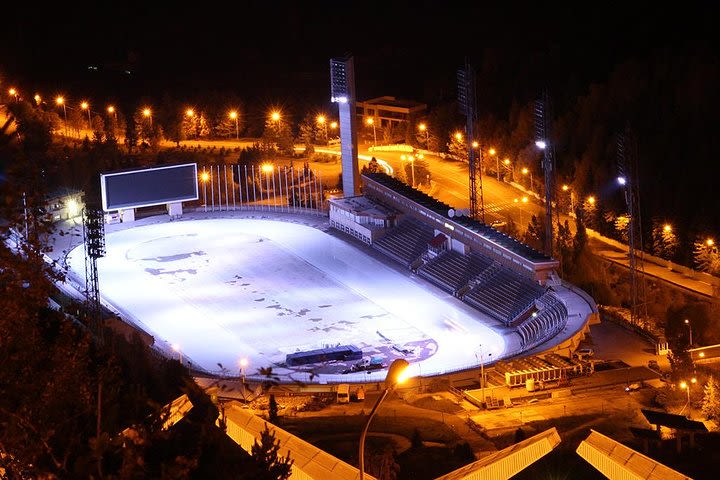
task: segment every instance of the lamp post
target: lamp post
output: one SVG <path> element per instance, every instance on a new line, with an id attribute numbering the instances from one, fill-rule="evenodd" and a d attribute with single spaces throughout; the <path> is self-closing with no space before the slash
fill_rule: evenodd
<path id="1" fill-rule="evenodd" d="M 18 92 L 16 89 L 11 87 L 8 91 L 8 94 L 13 97 L 16 102 L 18 102 L 19 93 Z"/>
<path id="2" fill-rule="evenodd" d="M 694 377 L 692 377 L 689 383 L 685 381 L 682 381 L 679 385 L 681 389 L 686 390 L 687 398 L 686 404 L 684 406 L 681 410 L 679 414 L 682 414 L 687 407 L 689 406 L 690 400 L 690 390 L 691 386 L 697 382 L 697 379 Z"/>
<path id="3" fill-rule="evenodd" d="M 327 120 L 325 116 L 321 114 L 317 116 L 316 120 L 318 124 L 323 126 L 324 130 L 324 133 L 325 141 L 327 141 L 328 135 L 327 124 Z"/>
<path id="4" fill-rule="evenodd" d="M 229 118 L 233 120 L 234 120 L 236 129 L 236 140 L 239 140 L 239 129 L 238 112 L 234 110 L 233 110 L 229 112 Z"/>
<path id="5" fill-rule="evenodd" d="M 248 359 L 246 358 L 242 358 L 239 360 L 239 364 L 240 370 L 242 383 L 244 384 L 245 382 L 245 370 L 248 364 Z"/>
<path id="6" fill-rule="evenodd" d="M 533 178 L 532 171 L 530 171 L 527 167 L 523 167 L 521 171 L 522 174 L 526 176 L 529 174 L 530 181 L 529 188 L 530 191 L 533 191 Z"/>
<path id="7" fill-rule="evenodd" d="M 34 100 L 35 100 L 37 106 L 39 106 L 41 102 L 42 99 L 40 95 L 39 94 L 35 94 L 34 96 Z"/>
<path id="8" fill-rule="evenodd" d="M 60 96 L 59 96 L 57 97 L 56 98 L 56 103 L 57 105 L 61 105 L 63 107 L 64 117 L 65 136 L 67 136 L 67 115 L 65 102 L 64 97 Z"/>
<path id="9" fill-rule="evenodd" d="M 207 187 L 207 183 L 210 179 L 210 174 L 206 171 L 204 169 L 200 176 L 200 178 L 203 183 L 203 201 L 204 211 L 207 212 L 207 197 L 206 193 Z"/>
<path id="10" fill-rule="evenodd" d="M 693 342 L 692 327 L 691 323 L 689 319 L 685 319 L 684 322 L 688 327 L 689 329 L 689 345 L 692 349 Z"/>
<path id="11" fill-rule="evenodd" d="M 180 347 L 179 344 L 176 343 L 172 345 L 173 352 L 174 350 L 179 356 L 179 361 L 182 366 L 183 363 L 182 352 Z"/>
<path id="12" fill-rule="evenodd" d="M 503 163 L 510 174 L 510 177 L 511 181 L 514 181 L 514 173 L 512 168 L 510 159 L 509 158 L 505 158 L 503 161 Z"/>
<path id="13" fill-rule="evenodd" d="M 409 364 L 405 359 L 397 359 L 393 361 L 388 370 L 384 384 L 384 389 L 372 409 L 364 426 L 360 437 L 359 446 L 359 479 L 364 480 L 364 446 L 369 426 L 377 411 L 380 405 L 385 399 L 390 391 L 405 380 L 404 374 L 408 368 Z"/>
<path id="14" fill-rule="evenodd" d="M 144 117 L 149 119 L 150 126 L 152 127 L 152 113 L 151 109 L 146 107 L 146 108 L 143 109 L 142 113 Z"/>
<path id="15" fill-rule="evenodd" d="M 372 126 L 373 128 L 373 135 L 374 141 L 373 146 L 375 147 L 377 146 L 376 129 L 375 123 L 373 118 L 369 116 L 366 120 L 366 124 Z"/>
<path id="16" fill-rule="evenodd" d="M 499 157 L 497 153 L 496 149 L 491 147 L 488 151 L 488 152 L 490 156 L 494 156 L 496 159 L 496 177 L 499 182 L 500 180 L 500 164 Z"/>
<path id="17" fill-rule="evenodd" d="M 419 131 L 423 132 L 425 133 L 426 141 L 426 149 L 430 150 L 429 149 L 429 132 L 426 124 L 421 122 L 418 126 Z"/>
<path id="18" fill-rule="evenodd" d="M 412 182 L 412 186 L 414 187 L 416 182 L 415 181 L 415 173 L 414 164 L 415 156 L 413 155 L 408 155 L 402 154 L 400 157 L 402 161 L 407 161 L 411 162 Z"/>
<path id="19" fill-rule="evenodd" d="M 88 117 L 88 122 L 89 130 L 92 131 L 91 110 L 90 112 L 89 104 L 86 100 L 81 103 L 81 109 L 87 111 Z"/>

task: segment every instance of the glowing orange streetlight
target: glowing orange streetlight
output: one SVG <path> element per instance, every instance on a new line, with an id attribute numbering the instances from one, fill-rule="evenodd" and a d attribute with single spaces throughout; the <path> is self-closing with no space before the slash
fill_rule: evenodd
<path id="1" fill-rule="evenodd" d="M 316 118 L 316 120 L 318 124 L 323 126 L 325 139 L 326 141 L 328 136 L 327 125 L 327 119 L 323 114 L 319 114 Z"/>
<path id="2" fill-rule="evenodd" d="M 236 128 L 236 140 L 239 140 L 239 125 L 238 118 L 239 116 L 237 111 L 233 110 L 232 109 L 229 113 L 229 118 L 233 120 L 234 120 Z"/>
<path id="3" fill-rule="evenodd" d="M 66 109 L 65 100 L 63 96 L 57 96 L 55 100 L 56 104 L 63 107 L 64 117 L 64 124 L 65 134 L 67 137 L 67 114 Z"/>
<path id="4" fill-rule="evenodd" d="M 338 123 L 335 121 L 334 121 L 330 123 L 330 128 L 334 130 L 338 128 Z"/>
<path id="5" fill-rule="evenodd" d="M 13 97 L 14 97 L 16 102 L 18 101 L 18 92 L 15 88 L 11 87 L 10 89 L 9 87 L 8 94 Z"/>
<path id="6" fill-rule="evenodd" d="M 709 247 L 712 247 L 714 244 L 714 240 L 712 238 L 708 238 L 706 241 L 706 245 Z"/>
<path id="7" fill-rule="evenodd" d="M 142 115 L 145 117 L 149 119 L 150 124 L 152 127 L 152 112 L 150 108 L 146 107 L 142 110 Z"/>
<path id="8" fill-rule="evenodd" d="M 471 145 L 472 145 L 472 148 L 478 148 L 479 146 L 479 142 L 475 141 L 473 141 Z"/>
<path id="9" fill-rule="evenodd" d="M 273 164 L 268 163 L 264 163 L 261 167 L 262 172 L 266 173 L 267 174 L 271 173 L 274 171 L 274 167 Z"/>
<path id="10" fill-rule="evenodd" d="M 89 107 L 89 103 L 87 101 L 83 101 L 80 106 L 82 110 L 86 110 L 88 115 L 88 125 L 90 130 L 92 130 L 91 112 Z"/>
<path id="11" fill-rule="evenodd" d="M 663 227 L 663 232 L 668 233 L 672 233 L 672 226 L 669 224 L 665 224 Z"/>
<path id="12" fill-rule="evenodd" d="M 37 105 L 39 105 L 41 101 L 41 96 L 39 94 L 35 94 L 34 97 L 34 99 Z"/>
<path id="13" fill-rule="evenodd" d="M 596 198 L 593 196 L 589 196 L 587 200 L 590 205 L 594 206 L 596 202 Z"/>
<path id="14" fill-rule="evenodd" d="M 570 187 L 566 184 L 565 184 L 561 186 L 563 191 L 568 191 Z"/>
<path id="15" fill-rule="evenodd" d="M 373 131 L 374 145 L 375 147 L 377 145 L 376 130 L 376 128 L 374 120 L 372 117 L 368 117 L 365 121 L 367 125 L 371 125 L 373 127 Z"/>
<path id="16" fill-rule="evenodd" d="M 191 108 L 187 108 L 185 112 L 186 117 L 190 118 L 194 117 L 195 113 L 193 109 Z"/>
<path id="17" fill-rule="evenodd" d="M 281 119 L 281 115 L 279 111 L 272 111 L 270 117 L 272 121 L 277 122 Z"/>
<path id="18" fill-rule="evenodd" d="M 426 141 L 426 148 L 428 148 L 429 142 L 429 133 L 428 129 L 427 124 L 421 122 L 418 126 L 419 131 L 425 133 Z"/>
<path id="19" fill-rule="evenodd" d="M 458 141 L 462 141 L 463 139 L 463 134 L 461 132 L 457 132 L 454 134 L 454 138 Z"/>

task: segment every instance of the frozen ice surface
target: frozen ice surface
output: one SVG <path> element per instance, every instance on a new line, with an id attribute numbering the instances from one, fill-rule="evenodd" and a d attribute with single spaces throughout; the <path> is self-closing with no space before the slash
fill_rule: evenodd
<path id="1" fill-rule="evenodd" d="M 393 354 L 411 360 L 413 374 L 433 374 L 478 364 L 478 357 L 498 359 L 506 349 L 503 337 L 482 314 L 456 300 L 433 293 L 424 282 L 398 272 L 352 245 L 313 227 L 280 221 L 245 218 L 196 220 L 154 224 L 108 233 L 106 240 L 107 255 L 98 261 L 101 297 L 158 338 L 180 346 L 184 357 L 207 371 L 218 371 L 218 362 L 237 375 L 239 358 L 248 358 L 247 373 L 285 361 L 285 354 L 340 344 L 354 344 L 368 354 L 381 353 L 390 362 Z M 68 257 L 68 265 L 78 277 L 84 277 L 84 258 L 82 248 L 75 248 Z M 401 353 L 394 347 L 407 348 L 413 353 Z"/>

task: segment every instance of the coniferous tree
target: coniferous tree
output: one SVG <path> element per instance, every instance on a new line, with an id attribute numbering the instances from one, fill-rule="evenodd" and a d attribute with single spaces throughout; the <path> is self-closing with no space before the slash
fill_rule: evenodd
<path id="1" fill-rule="evenodd" d="M 266 422 L 265 428 L 261 433 L 260 443 L 256 440 L 251 448 L 251 457 L 259 464 L 261 468 L 266 474 L 256 480 L 285 480 L 289 478 L 292 471 L 293 460 L 288 457 L 284 457 L 279 454 L 280 446 L 279 442 L 275 436 L 274 430 L 270 430 Z"/>

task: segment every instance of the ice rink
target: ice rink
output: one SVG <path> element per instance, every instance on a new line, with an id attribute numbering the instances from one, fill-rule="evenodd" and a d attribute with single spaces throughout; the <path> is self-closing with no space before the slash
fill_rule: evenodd
<path id="1" fill-rule="evenodd" d="M 411 361 L 413 375 L 441 373 L 478 364 L 479 359 L 498 359 L 506 349 L 502 335 L 491 327 L 492 323 L 472 308 L 430 287 L 424 281 L 399 272 L 344 241 L 310 226 L 273 220 L 240 218 L 174 221 L 136 227 L 106 234 L 107 256 L 98 261 L 102 299 L 159 339 L 180 346 L 184 359 L 205 370 L 217 372 L 220 364 L 234 374 L 239 374 L 239 359 L 248 358 L 247 375 L 269 366 L 282 376 L 307 380 L 307 368 L 289 369 L 277 366 L 290 353 L 349 343 L 363 349 L 365 357 L 382 357 L 386 365 L 399 356 Z M 340 373 L 350 365 L 330 364 L 314 367 L 315 381 L 342 380 Z M 68 255 L 68 264 L 76 276 L 84 278 L 84 257 L 82 248 L 76 248 Z M 376 381 L 379 373 L 366 376 Z"/>

